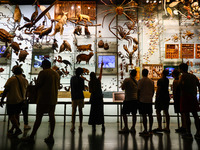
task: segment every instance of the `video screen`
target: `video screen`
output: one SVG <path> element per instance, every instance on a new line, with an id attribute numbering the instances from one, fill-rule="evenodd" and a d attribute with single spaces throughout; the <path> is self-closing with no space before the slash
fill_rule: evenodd
<path id="1" fill-rule="evenodd" d="M 42 64 L 42 61 L 45 59 L 49 60 L 49 56 L 43 55 L 35 55 L 34 58 L 34 63 L 33 67 L 36 68 L 40 68 Z"/>
<path id="2" fill-rule="evenodd" d="M 174 69 L 178 69 L 178 66 L 164 66 L 164 70 L 165 69 L 169 71 L 169 73 L 167 77 L 168 78 L 173 78 L 172 75 L 172 71 L 173 73 Z"/>
<path id="3" fill-rule="evenodd" d="M 102 60 L 104 64 L 103 67 L 104 68 L 115 68 L 115 55 L 99 55 L 98 58 L 98 68 L 102 67 L 101 66 Z"/>
<path id="4" fill-rule="evenodd" d="M 1 59 L 1 55 L 4 54 L 5 50 L 6 52 L 6 46 L 2 45 L 4 46 L 0 46 L 0 57 Z"/>

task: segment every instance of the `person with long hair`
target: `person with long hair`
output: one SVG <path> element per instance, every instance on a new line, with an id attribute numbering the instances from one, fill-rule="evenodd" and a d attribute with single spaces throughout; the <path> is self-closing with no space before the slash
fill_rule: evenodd
<path id="1" fill-rule="evenodd" d="M 153 130 L 153 132 L 162 132 L 162 131 L 166 132 L 170 132 L 169 123 L 170 125 L 170 118 L 168 110 L 169 108 L 169 103 L 170 99 L 169 92 L 168 87 L 169 89 L 169 78 L 168 80 L 167 76 L 169 73 L 169 71 L 167 70 L 163 70 L 162 75 L 162 77 L 158 80 L 157 85 L 156 98 L 155 102 L 155 106 L 157 117 L 158 124 L 158 128 Z M 166 128 L 162 129 L 162 119 L 161 112 L 163 109 L 166 119 Z"/>
<path id="2" fill-rule="evenodd" d="M 92 129 L 94 133 L 96 130 L 96 125 L 102 125 L 102 129 L 103 133 L 105 131 L 104 120 L 103 97 L 101 86 L 101 82 L 103 66 L 103 62 L 102 61 L 101 66 L 100 73 L 98 78 L 97 79 L 96 73 L 92 72 L 90 73 L 89 90 L 90 94 L 91 92 L 90 100 L 91 106 L 89 118 L 88 124 L 91 125 L 92 125 Z"/>

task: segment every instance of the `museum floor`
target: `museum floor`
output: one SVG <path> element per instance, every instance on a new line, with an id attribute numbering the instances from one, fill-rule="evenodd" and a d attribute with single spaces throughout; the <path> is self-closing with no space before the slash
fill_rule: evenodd
<path id="1" fill-rule="evenodd" d="M 55 142 L 53 145 L 48 145 L 44 142 L 44 138 L 47 137 L 48 130 L 49 130 L 47 122 L 42 123 L 38 131 L 35 139 L 35 143 L 30 143 L 22 142 L 21 138 L 30 134 L 31 130 L 20 135 L 16 138 L 9 138 L 7 135 L 7 122 L 0 122 L 0 150 L 130 150 L 128 149 L 135 150 L 195 150 L 200 149 L 200 141 L 196 141 L 195 139 L 191 140 L 183 140 L 180 134 L 175 133 L 174 130 L 177 126 L 175 123 L 171 124 L 171 134 L 164 133 L 160 134 L 154 134 L 150 137 L 142 137 L 138 134 L 142 129 L 141 123 L 137 123 L 136 131 L 137 130 L 136 135 L 130 134 L 118 134 L 119 126 L 117 123 L 105 123 L 106 129 L 105 133 L 101 133 L 101 127 L 97 125 L 97 130 L 95 134 L 92 133 L 91 126 L 87 125 L 87 123 L 83 123 L 83 132 L 80 134 L 77 130 L 73 135 L 70 131 L 70 123 L 66 123 L 66 127 L 64 129 L 63 123 L 56 123 L 55 136 L 54 134 Z M 192 133 L 194 134 L 195 130 L 194 125 L 192 125 Z M 154 127 L 158 126 L 155 122 Z M 31 121 L 30 125 L 32 126 L 33 124 Z"/>

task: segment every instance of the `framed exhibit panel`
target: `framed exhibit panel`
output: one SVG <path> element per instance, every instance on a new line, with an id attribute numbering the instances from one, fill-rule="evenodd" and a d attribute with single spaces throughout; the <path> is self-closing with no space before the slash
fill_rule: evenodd
<path id="1" fill-rule="evenodd" d="M 194 44 L 181 44 L 181 58 L 194 58 Z"/>
<path id="2" fill-rule="evenodd" d="M 113 102 L 123 102 L 125 98 L 125 93 L 123 92 L 113 92 Z"/>
<path id="3" fill-rule="evenodd" d="M 143 64 L 143 68 L 148 69 L 149 72 L 148 77 L 155 80 L 160 78 L 161 76 L 161 74 L 163 70 L 163 65 L 161 64 Z"/>
<path id="4" fill-rule="evenodd" d="M 199 59 L 200 57 L 200 44 L 196 44 L 196 57 L 195 58 Z"/>
<path id="5" fill-rule="evenodd" d="M 101 64 L 102 60 L 104 64 L 103 67 L 103 74 L 109 74 L 107 75 L 117 74 L 117 67 L 118 69 L 117 61 L 118 57 L 117 59 L 117 53 L 97 53 L 96 67 L 96 71 L 98 75 L 100 72 Z"/>
<path id="6" fill-rule="evenodd" d="M 166 44 L 165 47 L 165 58 L 168 59 L 175 59 L 179 58 L 179 44 Z"/>

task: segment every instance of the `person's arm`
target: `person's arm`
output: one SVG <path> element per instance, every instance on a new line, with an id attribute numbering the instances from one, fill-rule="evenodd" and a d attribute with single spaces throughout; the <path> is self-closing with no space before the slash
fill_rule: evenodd
<path id="1" fill-rule="evenodd" d="M 103 67 L 104 63 L 103 65 L 103 60 L 101 63 L 100 73 L 98 78 L 101 82 L 102 77 Z"/>
<path id="2" fill-rule="evenodd" d="M 0 107 L 3 107 L 3 102 L 9 90 L 7 89 L 9 88 L 5 88 L 2 94 L 0 105 Z"/>

